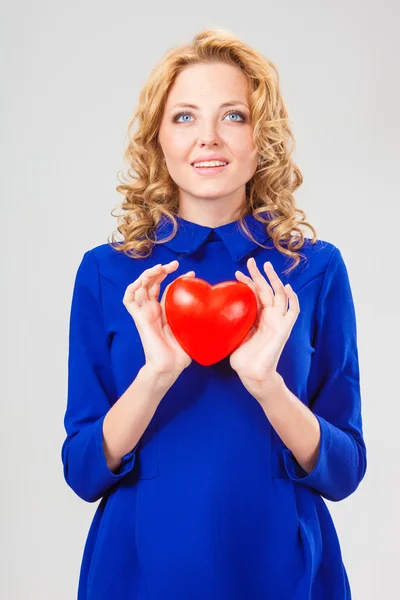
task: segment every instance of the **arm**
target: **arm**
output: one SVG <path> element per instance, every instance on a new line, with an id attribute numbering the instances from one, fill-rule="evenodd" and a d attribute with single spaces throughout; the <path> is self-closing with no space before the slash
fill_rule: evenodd
<path id="1" fill-rule="evenodd" d="M 98 269 L 93 252 L 87 250 L 78 268 L 73 293 L 70 320 L 68 368 L 68 396 L 64 424 L 67 435 L 62 446 L 61 453 L 65 480 L 78 496 L 89 502 L 95 502 L 109 489 L 133 469 L 136 451 L 140 438 L 150 421 L 161 399 L 175 380 L 161 378 L 144 366 L 130 386 L 118 400 L 110 360 L 109 349 L 104 328 Z"/>
<path id="2" fill-rule="evenodd" d="M 277 379 L 266 386 L 265 397 L 260 401 L 278 434 L 287 447 L 283 449 L 284 464 L 289 477 L 294 481 L 310 486 L 328 500 L 339 501 L 347 497 L 355 491 L 365 474 L 367 463 L 366 450 L 362 428 L 360 381 L 357 342 L 356 318 L 348 273 L 340 251 L 335 247 L 330 258 L 323 279 L 316 310 L 316 326 L 313 344 L 314 348 L 308 382 L 308 408 L 281 383 Z"/>
<path id="3" fill-rule="evenodd" d="M 135 450 L 140 439 L 151 420 L 160 401 L 174 382 L 177 377 L 162 377 L 155 371 L 146 365 L 144 365 L 133 382 L 126 391 L 107 413 L 103 423 L 103 441 L 106 459 L 109 468 L 114 471 L 119 469 L 121 461 L 126 460 L 126 456 L 133 453 L 132 448 Z"/>
<path id="4" fill-rule="evenodd" d="M 290 477 L 295 481 L 311 486 L 324 497 L 332 501 L 340 501 L 354 492 L 365 475 L 367 465 L 366 446 L 363 438 L 361 406 L 360 379 L 357 342 L 356 318 L 351 288 L 346 266 L 339 249 L 334 248 L 327 267 L 322 284 L 316 311 L 315 351 L 313 355 L 308 384 L 309 407 L 314 413 L 319 422 L 321 434 L 320 448 L 317 463 L 309 475 L 298 464 L 290 449 L 284 449 L 285 466 Z"/>
<path id="5" fill-rule="evenodd" d="M 317 462 L 320 445 L 320 427 L 318 419 L 308 407 L 290 391 L 281 375 L 276 372 L 262 386 L 260 394 L 256 396 L 264 411 L 269 421 L 283 442 L 292 452 L 297 462 L 307 474 L 313 470 Z"/>

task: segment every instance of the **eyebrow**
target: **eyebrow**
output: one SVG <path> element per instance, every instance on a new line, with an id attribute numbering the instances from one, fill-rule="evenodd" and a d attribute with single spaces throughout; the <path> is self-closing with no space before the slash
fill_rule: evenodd
<path id="1" fill-rule="evenodd" d="M 234 106 L 240 104 L 244 106 L 249 109 L 248 105 L 240 101 L 233 100 L 233 101 L 226 102 L 220 105 L 220 108 L 231 106 Z M 171 109 L 171 110 L 178 107 L 182 107 L 189 108 L 197 109 L 200 108 L 196 105 L 188 103 L 179 103 L 174 105 Z"/>

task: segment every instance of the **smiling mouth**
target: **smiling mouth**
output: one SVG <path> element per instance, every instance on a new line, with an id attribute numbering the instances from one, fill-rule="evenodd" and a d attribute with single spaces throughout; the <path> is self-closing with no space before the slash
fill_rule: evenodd
<path id="1" fill-rule="evenodd" d="M 200 166 L 196 167 L 194 166 L 199 163 L 202 162 L 202 161 L 198 161 L 198 163 L 195 162 L 197 161 L 195 161 L 190 165 L 196 168 L 211 168 L 223 166 L 226 166 L 230 163 L 227 161 L 219 161 L 223 163 L 225 164 L 220 165 L 216 165 Z M 203 161 L 205 162 L 207 161 Z"/>
<path id="2" fill-rule="evenodd" d="M 192 164 L 191 166 L 195 171 L 197 175 L 202 176 L 207 176 L 217 175 L 221 173 L 228 167 L 229 163 L 228 163 L 224 165 L 223 165 L 207 167 L 196 167 Z"/>

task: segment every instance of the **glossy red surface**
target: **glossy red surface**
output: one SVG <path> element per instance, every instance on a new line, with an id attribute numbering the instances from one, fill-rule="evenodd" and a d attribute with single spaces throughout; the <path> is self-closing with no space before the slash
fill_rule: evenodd
<path id="1" fill-rule="evenodd" d="M 203 279 L 192 277 L 180 277 L 170 285 L 165 300 L 165 311 L 167 320 L 173 333 L 183 349 L 196 361 L 203 366 L 208 366 L 221 360 L 233 352 L 241 343 L 252 327 L 257 315 L 257 301 L 254 293 L 246 283 L 235 281 L 226 281 L 215 285 L 211 285 Z"/>

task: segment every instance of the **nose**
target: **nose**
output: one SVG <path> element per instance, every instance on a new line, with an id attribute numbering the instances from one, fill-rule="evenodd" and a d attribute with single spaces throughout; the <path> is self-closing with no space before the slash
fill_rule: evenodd
<path id="1" fill-rule="evenodd" d="M 208 129 L 205 133 L 201 134 L 200 132 L 199 137 L 199 141 L 200 145 L 207 146 L 213 145 L 219 143 L 219 137 L 216 131 Z"/>
<path id="2" fill-rule="evenodd" d="M 200 125 L 199 130 L 199 141 L 203 144 L 211 144 L 219 141 L 219 136 L 216 123 L 214 119 L 211 118 L 207 120 L 204 120 L 202 125 Z"/>

